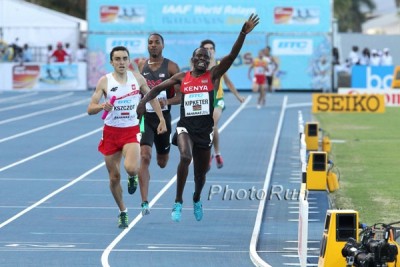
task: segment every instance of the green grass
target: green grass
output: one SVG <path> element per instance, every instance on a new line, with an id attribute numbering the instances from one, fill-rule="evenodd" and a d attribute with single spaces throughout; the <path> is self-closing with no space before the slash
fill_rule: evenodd
<path id="1" fill-rule="evenodd" d="M 314 115 L 319 125 L 332 140 L 332 149 L 329 157 L 338 169 L 340 174 L 340 190 L 330 194 L 336 209 L 353 209 L 359 212 L 361 222 L 371 225 L 378 222 L 388 223 L 400 220 L 399 212 L 400 186 L 400 108 L 386 108 L 386 112 L 382 114 L 352 113 L 320 113 Z M 342 140 L 346 143 L 334 143 L 335 140 Z"/>

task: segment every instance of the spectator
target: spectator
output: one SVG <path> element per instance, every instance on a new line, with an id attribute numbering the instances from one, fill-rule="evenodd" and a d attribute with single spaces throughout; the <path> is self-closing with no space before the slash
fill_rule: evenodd
<path id="1" fill-rule="evenodd" d="M 72 49 L 71 50 L 70 45 L 69 43 L 65 43 L 65 49 L 64 49 L 67 54 L 69 55 L 70 59 L 70 61 L 74 61 L 74 57 Z"/>
<path id="2" fill-rule="evenodd" d="M 63 49 L 63 46 L 61 42 L 58 42 L 57 45 L 57 49 L 52 53 L 50 58 L 49 59 L 49 63 L 51 58 L 54 58 L 56 63 L 57 61 L 58 63 L 62 62 L 65 62 L 67 57 L 71 63 L 71 59 L 67 52 Z"/>
<path id="3" fill-rule="evenodd" d="M 22 48 L 19 43 L 19 38 L 16 38 L 14 42 L 10 45 L 13 51 L 13 61 L 18 62 L 20 62 L 22 59 L 22 52 L 23 52 Z"/>
<path id="4" fill-rule="evenodd" d="M 24 44 L 23 48 L 22 57 L 22 61 L 25 62 L 32 62 L 33 60 L 33 55 L 31 50 L 28 45 L 29 44 Z"/>
<path id="5" fill-rule="evenodd" d="M 371 55 L 370 64 L 372 66 L 379 66 L 381 62 L 381 58 L 380 58 L 377 50 L 376 49 L 372 49 L 371 51 Z"/>
<path id="6" fill-rule="evenodd" d="M 334 65 L 340 65 L 340 60 L 339 51 L 337 47 L 334 47 L 332 51 L 332 60 L 333 58 L 332 63 Z"/>
<path id="7" fill-rule="evenodd" d="M 359 65 L 360 63 L 359 49 L 358 46 L 354 46 L 353 45 L 352 50 L 349 54 L 349 58 L 351 63 L 353 64 L 351 65 Z"/>
<path id="8" fill-rule="evenodd" d="M 81 43 L 80 42 L 79 47 L 76 53 L 76 60 L 79 62 L 86 62 L 87 51 L 85 45 Z"/>
<path id="9" fill-rule="evenodd" d="M 53 52 L 53 47 L 50 43 L 47 47 L 47 50 L 45 55 L 48 60 L 48 63 L 54 62 L 55 60 L 52 56 L 52 55 L 54 51 Z"/>
<path id="10" fill-rule="evenodd" d="M 6 43 L 0 40 L 0 62 L 5 62 L 12 61 L 13 55 L 13 50 L 11 46 L 10 46 Z"/>
<path id="11" fill-rule="evenodd" d="M 370 57 L 371 57 L 369 48 L 364 48 L 362 52 L 361 58 L 360 60 L 360 64 L 363 65 L 370 65 Z"/>
<path id="12" fill-rule="evenodd" d="M 392 57 L 389 53 L 389 49 L 388 48 L 384 48 L 383 50 L 383 54 L 381 60 L 381 65 L 385 66 L 389 66 L 393 65 L 393 61 Z"/>

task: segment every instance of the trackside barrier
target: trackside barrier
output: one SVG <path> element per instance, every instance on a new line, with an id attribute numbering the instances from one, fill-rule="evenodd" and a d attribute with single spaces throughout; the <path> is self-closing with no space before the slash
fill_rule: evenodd
<path id="1" fill-rule="evenodd" d="M 304 126 L 303 128 L 304 122 L 301 111 L 299 111 L 298 114 L 298 126 L 300 141 L 300 159 L 302 175 L 302 181 L 300 189 L 299 200 L 299 214 L 298 237 L 298 252 L 300 264 L 301 267 L 307 267 L 308 237 L 308 221 L 309 205 L 307 197 L 306 180 L 307 156 L 307 147 L 305 139 Z"/>
<path id="2" fill-rule="evenodd" d="M 306 267 L 307 265 L 308 238 L 308 222 L 309 204 L 307 198 L 307 193 L 306 184 L 302 182 L 299 197 L 299 215 L 298 238 L 298 253 L 301 267 Z"/>

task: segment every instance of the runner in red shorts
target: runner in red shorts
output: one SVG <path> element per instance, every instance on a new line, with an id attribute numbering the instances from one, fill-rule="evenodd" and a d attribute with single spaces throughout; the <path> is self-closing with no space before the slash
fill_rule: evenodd
<path id="1" fill-rule="evenodd" d="M 136 191 L 138 180 L 138 176 L 140 156 L 140 138 L 139 121 L 137 118 L 136 108 L 143 95 L 150 91 L 146 81 L 142 75 L 137 72 L 128 71 L 128 67 L 130 63 L 129 53 L 126 47 L 118 46 L 113 48 L 110 54 L 110 62 L 114 69 L 114 71 L 103 76 L 99 80 L 87 110 L 89 115 L 93 115 L 105 110 L 108 114 L 104 120 L 104 124 L 103 135 L 99 145 L 98 149 L 104 156 L 106 166 L 108 171 L 110 184 L 110 189 L 120 212 L 118 218 L 118 224 L 119 228 L 128 228 L 128 218 L 127 209 L 123 201 L 122 188 L 120 182 L 121 178 L 120 169 L 121 158 L 124 157 L 124 167 L 129 176 L 128 179 L 128 191 L 131 195 Z M 158 116 L 159 122 L 158 129 L 158 134 L 166 132 L 166 124 L 158 101 L 155 100 L 150 103 Z M 117 98 L 112 105 L 109 100 L 114 97 Z M 103 95 L 106 100 L 104 103 L 99 103 Z"/>
<path id="2" fill-rule="evenodd" d="M 257 104 L 257 108 L 260 108 L 265 105 L 265 99 L 267 83 L 266 82 L 265 72 L 267 71 L 267 62 L 264 58 L 264 54 L 262 50 L 258 52 L 258 57 L 253 59 L 253 61 L 252 65 L 250 65 L 248 72 L 248 77 L 251 81 L 251 71 L 254 70 L 253 87 L 253 92 L 259 92 L 258 102 Z"/>

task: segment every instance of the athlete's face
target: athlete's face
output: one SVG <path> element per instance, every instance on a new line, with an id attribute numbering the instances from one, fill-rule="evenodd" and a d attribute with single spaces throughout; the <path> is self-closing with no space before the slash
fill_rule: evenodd
<path id="1" fill-rule="evenodd" d="M 159 57 L 162 55 L 162 51 L 164 47 L 161 37 L 157 35 L 151 35 L 148 40 L 148 50 L 150 57 L 155 58 Z"/>
<path id="2" fill-rule="evenodd" d="M 211 59 L 213 59 L 215 54 L 215 49 L 213 45 L 211 44 L 205 44 L 203 47 L 207 49 L 209 51 Z"/>
<path id="3" fill-rule="evenodd" d="M 198 70 L 203 71 L 207 70 L 210 63 L 210 53 L 207 49 L 203 48 L 198 48 L 195 52 L 193 57 L 192 58 L 192 63 L 195 70 Z"/>
<path id="4" fill-rule="evenodd" d="M 115 51 L 112 56 L 111 64 L 114 68 L 114 69 L 117 73 L 121 73 L 121 74 L 127 71 L 128 68 L 130 63 L 130 60 L 127 52 L 122 50 L 118 50 L 120 51 Z"/>

